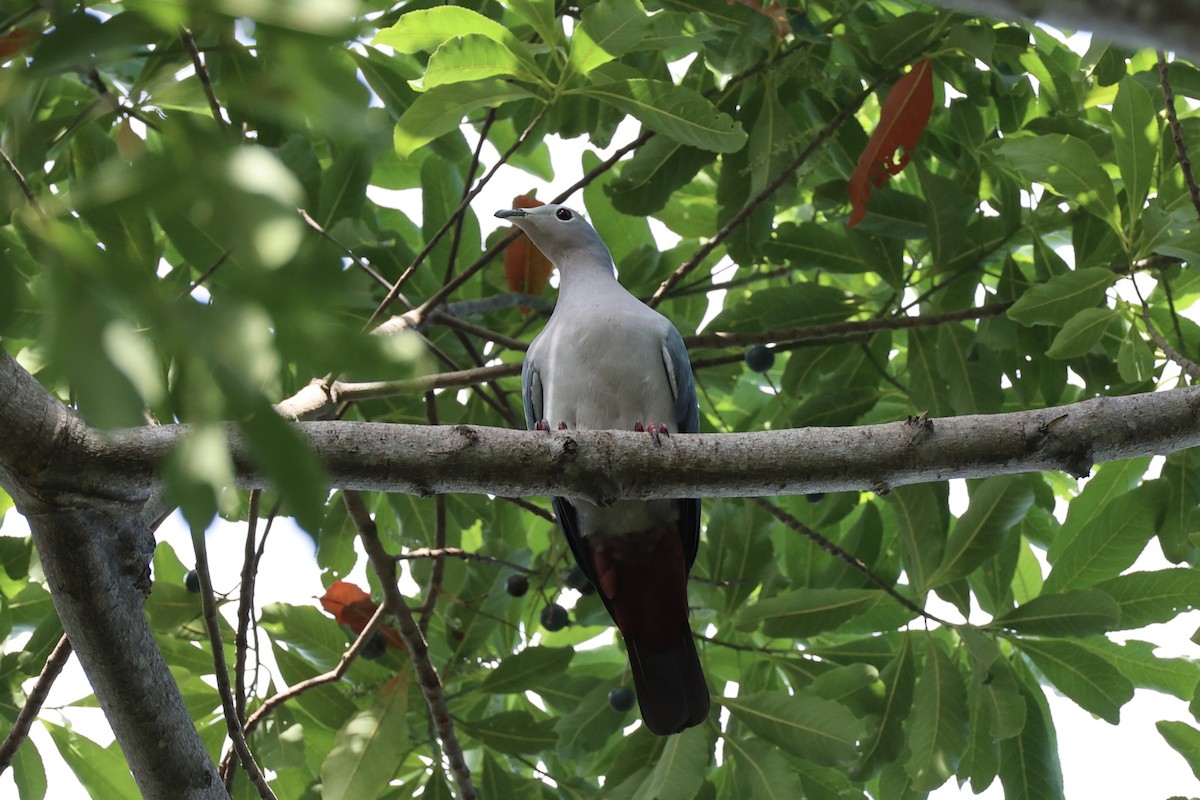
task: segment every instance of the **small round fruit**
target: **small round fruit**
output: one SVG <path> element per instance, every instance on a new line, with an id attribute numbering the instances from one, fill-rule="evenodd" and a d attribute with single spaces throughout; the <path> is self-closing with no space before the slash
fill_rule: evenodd
<path id="1" fill-rule="evenodd" d="M 633 690 L 626 686 L 619 686 L 611 690 L 608 695 L 608 701 L 611 708 L 618 712 L 625 712 L 630 710 L 633 706 L 635 702 L 635 695 Z"/>
<path id="2" fill-rule="evenodd" d="M 755 372 L 763 373 L 769 370 L 773 367 L 775 358 L 773 350 L 763 345 L 755 345 L 748 350 L 745 355 L 745 361 L 749 369 Z"/>
<path id="3" fill-rule="evenodd" d="M 196 593 L 201 593 L 201 585 L 198 573 L 194 570 L 188 570 L 184 576 L 184 585 L 189 592 Z"/>
<path id="4" fill-rule="evenodd" d="M 567 610 L 558 604 L 551 604 L 542 609 L 540 616 L 540 620 L 541 624 L 547 631 L 554 632 L 561 630 L 569 624 L 569 616 Z"/>
<path id="5" fill-rule="evenodd" d="M 375 632 L 360 651 L 360 656 L 365 659 L 370 660 L 376 660 L 382 657 L 385 653 L 387 649 L 387 641 L 383 634 L 379 632 Z"/>
<path id="6" fill-rule="evenodd" d="M 810 493 L 805 495 L 805 499 L 810 503 L 814 504 L 818 504 L 824 500 L 825 494 L 823 493 Z"/>
<path id="7" fill-rule="evenodd" d="M 528 580 L 523 574 L 515 574 L 509 576 L 506 581 L 505 588 L 506 593 L 513 597 L 522 597 L 527 593 L 529 586 Z"/>

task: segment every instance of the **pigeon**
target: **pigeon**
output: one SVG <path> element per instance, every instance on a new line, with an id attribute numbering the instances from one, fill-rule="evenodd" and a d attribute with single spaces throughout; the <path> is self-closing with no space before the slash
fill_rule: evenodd
<path id="1" fill-rule="evenodd" d="M 560 271 L 559 298 L 550 320 L 529 347 L 522 369 L 522 396 L 527 427 L 532 430 L 568 429 L 645 431 L 661 446 L 661 436 L 699 432 L 699 411 L 691 367 L 680 333 L 666 318 L 637 299 L 619 284 L 610 251 L 594 228 L 579 213 L 563 205 L 551 204 L 532 208 L 497 211 L 496 216 L 516 224 Z M 625 640 L 642 717 L 649 730 L 658 735 L 674 734 L 703 722 L 709 714 L 710 696 L 688 621 L 687 581 L 700 543 L 700 500 L 620 500 L 602 507 L 582 498 L 553 497 L 552 504 L 576 562 L 595 588 Z"/>

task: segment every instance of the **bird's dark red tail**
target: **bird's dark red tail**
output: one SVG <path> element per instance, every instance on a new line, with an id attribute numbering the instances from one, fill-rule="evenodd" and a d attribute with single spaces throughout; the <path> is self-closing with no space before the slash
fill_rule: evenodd
<path id="1" fill-rule="evenodd" d="M 707 717 L 710 705 L 708 689 L 688 622 L 687 589 L 687 567 L 679 534 L 673 525 L 657 536 L 648 532 L 632 547 L 599 546 L 590 550 L 599 593 L 625 639 L 643 720 L 652 732 L 659 735 L 673 734 L 703 722 Z M 644 542 L 654 542 L 644 549 L 637 546 Z"/>

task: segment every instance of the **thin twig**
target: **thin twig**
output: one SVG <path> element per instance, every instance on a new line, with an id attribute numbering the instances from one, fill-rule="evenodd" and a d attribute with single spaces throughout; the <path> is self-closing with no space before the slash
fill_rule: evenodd
<path id="1" fill-rule="evenodd" d="M 220 267 L 227 261 L 233 251 L 227 248 L 205 272 L 189 285 L 189 288 L 180 294 L 178 299 L 181 299 L 191 294 L 194 290 L 200 286 Z"/>
<path id="2" fill-rule="evenodd" d="M 49 655 L 35 684 L 0 746 L 0 775 L 10 766 L 19 748 L 27 738 L 33 722 L 37 717 L 53 685 L 72 653 L 72 647 L 64 634 Z"/>
<path id="3" fill-rule="evenodd" d="M 223 643 L 208 565 L 204 530 L 193 528 L 191 535 L 196 559 L 196 572 L 200 581 L 203 616 L 211 647 L 214 666 L 214 675 L 232 748 L 236 753 L 252 784 L 264 800 L 275 800 L 275 795 L 267 783 L 249 748 L 231 689 L 224 653 Z"/>
<path id="4" fill-rule="evenodd" d="M 191 60 L 197 76 L 201 83 L 203 91 L 215 121 L 221 124 L 225 124 L 220 105 L 217 100 L 211 79 L 193 38 L 191 31 L 183 26 L 180 30 L 180 39 Z"/>
<path id="5" fill-rule="evenodd" d="M 255 564 L 258 513 L 261 496 L 261 490 L 250 491 L 239 600 L 237 612 L 237 627 L 235 637 L 235 675 L 234 686 L 237 715 L 239 720 L 244 724 L 246 719 L 246 692 L 245 677 L 248 646 L 248 631 L 253 610 L 254 588 L 256 575 Z"/>
<path id="6" fill-rule="evenodd" d="M 379 539 L 376 526 L 360 494 L 353 491 L 345 491 L 342 496 L 349 515 L 356 527 L 361 541 L 378 576 L 386 598 L 386 604 L 396 618 L 398 632 L 409 653 L 438 738 L 458 788 L 459 800 L 475 800 L 476 794 L 461 746 L 458 741 L 446 701 L 443 685 L 430 657 L 426 641 L 412 613 L 406 604 L 398 588 L 396 560 L 387 553 Z"/>
<path id="7" fill-rule="evenodd" d="M 39 216 L 44 217 L 46 216 L 35 195 L 23 175 L 4 149 L 0 147 L 0 160 L 3 160 L 5 166 L 15 179 L 31 206 Z"/>
<path id="8" fill-rule="evenodd" d="M 875 574 L 868 566 L 855 556 L 828 539 L 776 505 L 761 497 L 749 497 L 748 500 L 766 511 L 788 527 L 804 536 L 831 554 L 840 559 L 859 572 L 908 609 L 927 619 L 948 627 L 953 627 L 953 623 L 948 622 L 930 613 L 897 591 L 892 585 Z"/>
<path id="9" fill-rule="evenodd" d="M 1140 313 L 1143 321 L 1151 338 L 1168 359 L 1176 364 L 1194 381 L 1200 381 L 1200 365 L 1185 356 L 1173 347 L 1157 329 L 1150 316 L 1148 307 L 1136 282 L 1132 280 L 1133 288 L 1141 303 Z"/>
<path id="10" fill-rule="evenodd" d="M 528 501 L 523 498 L 498 496 L 497 499 L 509 502 L 519 507 L 544 519 L 552 524 L 557 524 L 557 517 L 551 512 L 535 504 Z"/>
<path id="11" fill-rule="evenodd" d="M 402 553 L 393 557 L 396 561 L 423 559 L 435 559 L 439 562 L 445 558 L 455 558 L 491 564 L 505 567 L 528 574 L 533 574 L 537 571 L 510 561 L 489 556 L 455 547 L 441 547 L 437 548 L 419 548 Z"/>
<path id="12" fill-rule="evenodd" d="M 1168 67 L 1164 51 L 1158 49 L 1157 54 L 1159 76 L 1164 93 L 1165 107 L 1169 123 L 1171 128 L 1178 161 L 1188 190 L 1192 204 L 1200 217 L 1200 189 L 1197 185 L 1188 153 L 1183 137 L 1181 127 L 1175 107 L 1173 90 L 1168 78 Z"/>
<path id="13" fill-rule="evenodd" d="M 471 189 L 480 164 L 482 149 L 496 117 L 496 108 L 490 108 L 485 115 L 466 175 L 463 192 L 460 202 L 465 212 L 465 204 L 469 204 L 471 196 Z M 465 222 L 465 213 L 457 213 L 454 225 L 454 229 L 444 275 L 443 282 L 449 281 L 453 275 L 454 268 L 461 243 L 462 234 Z"/>

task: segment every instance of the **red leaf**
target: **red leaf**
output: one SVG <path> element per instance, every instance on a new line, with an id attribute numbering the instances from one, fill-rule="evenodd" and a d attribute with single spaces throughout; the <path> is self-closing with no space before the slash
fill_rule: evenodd
<path id="1" fill-rule="evenodd" d="M 6 34 L 0 37 L 0 59 L 6 59 L 27 46 L 34 35 L 34 32 L 28 29 L 20 27 L 14 27 Z"/>
<path id="2" fill-rule="evenodd" d="M 506 248 L 504 258 L 506 279 L 510 291 L 540 296 L 544 290 L 554 266 L 532 243 L 526 235 L 522 234 Z M 513 208 L 532 208 L 545 204 L 529 195 L 514 197 Z M 527 313 L 530 309 L 522 306 L 521 310 Z"/>
<path id="3" fill-rule="evenodd" d="M 893 176 L 899 173 L 906 165 L 930 119 L 933 101 L 933 85 L 931 67 L 928 58 L 916 63 L 911 71 L 896 82 L 883 104 L 878 125 L 861 155 L 849 180 L 848 191 L 853 210 L 848 226 L 856 226 L 865 216 L 872 188 L 880 188 Z M 905 152 L 896 157 L 902 146 Z"/>
<path id="4" fill-rule="evenodd" d="M 323 608 L 335 617 L 337 622 L 347 626 L 356 634 L 361 633 L 378 608 L 378 603 L 372 600 L 369 594 L 354 584 L 339 580 L 330 585 L 325 593 L 319 599 Z M 385 636 L 389 646 L 403 650 L 404 644 L 398 633 L 389 625 L 381 625 L 378 630 Z"/>

